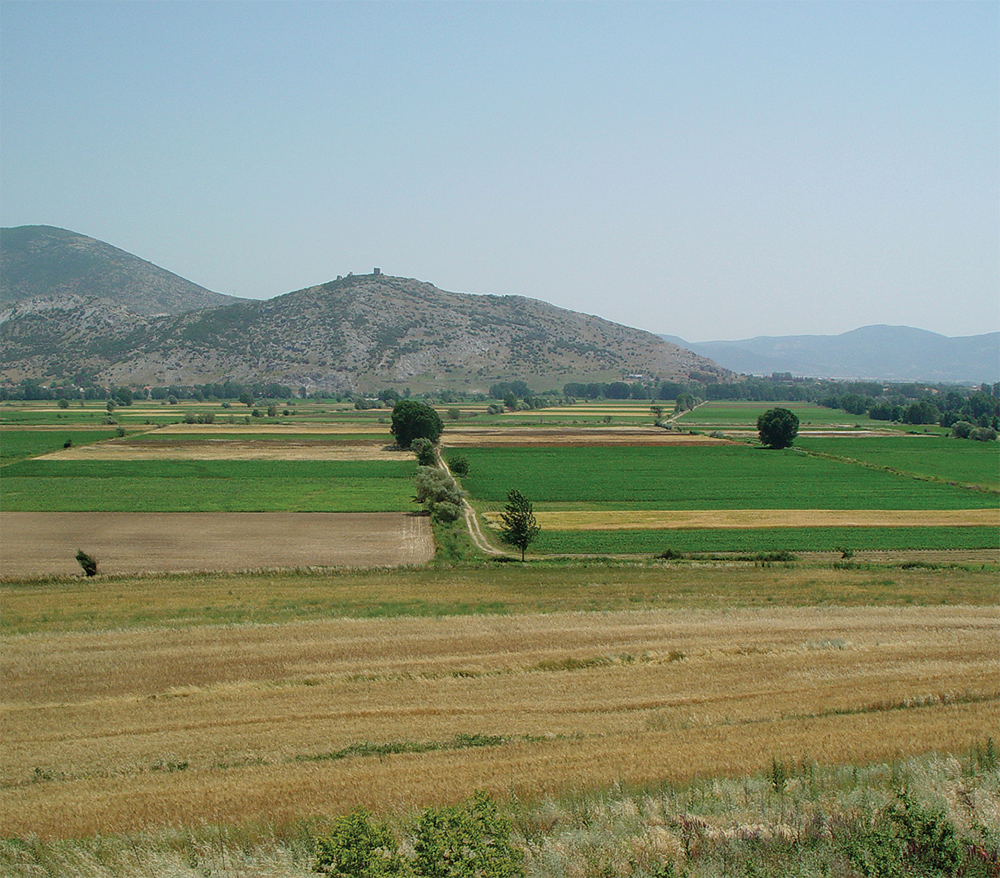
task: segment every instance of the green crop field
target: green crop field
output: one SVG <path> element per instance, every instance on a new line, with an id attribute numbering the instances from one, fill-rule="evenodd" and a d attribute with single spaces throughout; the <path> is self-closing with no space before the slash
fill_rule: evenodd
<path id="1" fill-rule="evenodd" d="M 869 428 L 876 427 L 882 429 L 891 428 L 891 424 L 869 420 L 866 415 L 854 415 L 841 410 L 822 407 L 811 403 L 795 402 L 726 401 L 706 403 L 678 418 L 677 422 L 680 426 L 703 429 L 720 428 L 756 429 L 757 418 L 767 410 L 778 407 L 789 409 L 800 419 L 800 428 L 841 426 L 852 427 L 856 425 Z"/>
<path id="2" fill-rule="evenodd" d="M 849 547 L 853 551 L 927 549 L 935 550 L 956 549 L 980 550 L 1000 548 L 1000 533 L 995 527 L 831 527 L 799 528 L 632 530 L 596 531 L 558 531 L 542 530 L 531 550 L 546 554 L 656 554 L 671 550 L 683 553 L 735 552 L 752 554 L 774 552 L 835 552 Z"/>
<path id="3" fill-rule="evenodd" d="M 5 463 L 20 459 L 38 456 L 62 449 L 67 441 L 71 441 L 73 445 L 78 446 L 113 438 L 116 433 L 112 430 L 75 430 L 69 427 L 65 432 L 52 430 L 20 430 L 3 432 L 0 436 L 0 461 Z"/>
<path id="4" fill-rule="evenodd" d="M 175 460 L 95 461 L 26 460 L 4 467 L 0 488 L 4 511 L 71 511 L 166 512 L 196 511 L 261 512 L 267 511 L 382 512 L 412 510 L 414 461 L 233 461 L 181 461 Z"/>
<path id="5" fill-rule="evenodd" d="M 902 436 L 898 437 L 861 437 L 823 438 L 801 437 L 796 440 L 796 445 L 807 451 L 847 458 L 922 476 L 1000 489 L 1000 445 L 995 442 L 980 442 L 928 436 Z"/>
<path id="6" fill-rule="evenodd" d="M 845 462 L 814 457 L 794 450 L 776 451 L 747 446 L 723 445 L 716 447 L 693 446 L 653 447 L 464 448 L 471 463 L 470 475 L 463 478 L 463 486 L 484 508 L 495 509 L 504 502 L 508 489 L 517 488 L 541 510 L 570 508 L 577 509 L 938 509 L 987 508 L 997 505 L 997 495 L 914 478 Z"/>

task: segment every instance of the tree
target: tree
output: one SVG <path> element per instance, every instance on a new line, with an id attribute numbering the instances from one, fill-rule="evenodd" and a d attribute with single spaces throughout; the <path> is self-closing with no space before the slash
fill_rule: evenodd
<path id="1" fill-rule="evenodd" d="M 507 503 L 501 515 L 501 540 L 505 543 L 521 550 L 523 563 L 526 549 L 535 539 L 540 531 L 540 527 L 537 522 L 533 513 L 533 505 L 518 491 L 512 488 L 507 495 Z"/>
<path id="2" fill-rule="evenodd" d="M 775 408 L 767 411 L 758 418 L 757 425 L 760 440 L 763 444 L 772 448 L 779 449 L 791 446 L 798 432 L 799 420 L 795 414 L 786 408 Z"/>
<path id="3" fill-rule="evenodd" d="M 439 414 L 430 406 L 417 400 L 405 399 L 395 403 L 392 411 L 390 432 L 394 435 L 398 447 L 409 449 L 413 439 L 424 437 L 436 445 L 444 428 Z"/>

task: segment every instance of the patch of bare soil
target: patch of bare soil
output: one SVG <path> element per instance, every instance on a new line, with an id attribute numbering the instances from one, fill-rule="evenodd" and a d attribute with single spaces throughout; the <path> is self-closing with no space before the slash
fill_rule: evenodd
<path id="1" fill-rule="evenodd" d="M 482 447 L 520 446 L 524 447 L 599 446 L 698 445 L 714 445 L 725 444 L 725 440 L 670 431 L 650 426 L 623 427 L 608 427 L 568 428 L 564 427 L 462 428 L 448 428 L 441 438 L 441 444 L 448 447 L 478 446 Z"/>
<path id="2" fill-rule="evenodd" d="M 0 576 L 7 578 L 79 574 L 81 570 L 74 556 L 80 547 L 99 561 L 99 573 L 110 574 L 299 567 L 388 566 L 425 563 L 435 554 L 428 517 L 399 513 L 92 513 L 4 512 L 0 518 Z"/>

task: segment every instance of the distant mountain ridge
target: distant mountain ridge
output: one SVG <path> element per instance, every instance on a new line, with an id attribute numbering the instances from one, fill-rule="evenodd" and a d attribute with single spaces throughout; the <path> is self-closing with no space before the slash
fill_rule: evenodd
<path id="1" fill-rule="evenodd" d="M 709 358 L 723 367 L 739 373 L 758 375 L 787 372 L 804 377 L 964 383 L 997 382 L 1000 378 L 1000 332 L 953 338 L 925 330 L 905 326 L 871 325 L 835 335 L 765 336 L 733 341 L 688 342 L 676 336 L 660 335 L 665 339 Z"/>
<path id="2" fill-rule="evenodd" d="M 559 388 L 568 381 L 612 381 L 636 375 L 663 380 L 686 380 L 694 374 L 726 381 L 733 376 L 710 361 L 649 333 L 519 296 L 488 296 L 443 291 L 428 283 L 381 274 L 353 275 L 262 301 L 219 296 L 222 306 L 182 310 L 176 302 L 170 314 L 157 314 L 170 300 L 155 292 L 165 270 L 118 250 L 112 257 L 131 271 L 125 284 L 112 272 L 113 283 L 86 287 L 102 295 L 79 294 L 84 284 L 62 265 L 48 266 L 47 257 L 64 251 L 47 246 L 16 248 L 21 278 L 60 278 L 59 285 L 43 287 L 45 294 L 19 298 L 5 293 L 0 318 L 0 381 L 53 380 L 87 373 L 103 384 L 186 385 L 222 382 L 277 382 L 298 388 L 355 391 L 388 387 L 485 389 L 500 380 L 523 380 L 536 390 Z M 86 238 L 75 245 L 104 259 L 110 246 Z M 90 261 L 82 260 L 79 273 L 91 279 Z M 14 229 L 0 234 L 0 247 L 5 248 Z M 17 287 L 19 296 L 29 287 L 24 283 Z"/>
<path id="3" fill-rule="evenodd" d="M 141 315 L 177 314 L 192 310 L 219 306 L 237 301 L 234 297 L 213 292 L 109 244 L 71 231 L 49 226 L 23 226 L 0 229 L 0 306 L 8 306 L 31 298 L 76 296 L 106 298 Z"/>

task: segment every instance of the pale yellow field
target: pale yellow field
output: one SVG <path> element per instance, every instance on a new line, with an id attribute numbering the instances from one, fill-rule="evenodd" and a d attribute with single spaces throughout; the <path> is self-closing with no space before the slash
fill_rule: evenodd
<path id="1" fill-rule="evenodd" d="M 650 425 L 648 426 L 536 427 L 532 426 L 500 427 L 447 427 L 440 440 L 442 445 L 448 447 L 476 446 L 481 447 L 508 446 L 533 447 L 556 446 L 577 446 L 717 445 L 725 444 L 726 440 L 713 438 L 703 435 L 694 435 L 668 431 Z"/>
<path id="2" fill-rule="evenodd" d="M 0 767 L 0 821 L 6 833 L 76 836 L 156 826 L 339 813 L 360 805 L 376 810 L 397 810 L 458 799 L 478 787 L 499 795 L 540 796 L 550 792 L 710 774 L 742 773 L 768 766 L 772 757 L 861 762 L 936 749 L 956 751 L 997 732 L 1000 694 L 997 607 L 940 607 L 650 611 L 438 618 L 340 619 L 282 624 L 14 636 L 4 640 L 0 669 L 5 682 Z M 309 759 L 364 743 L 434 742 L 453 747 L 432 752 Z M 454 749 L 455 735 L 503 736 L 494 746 Z"/>
<path id="3" fill-rule="evenodd" d="M 361 460 L 413 460 L 413 454 L 394 447 L 385 441 L 308 441 L 283 439 L 261 440 L 242 438 L 237 441 L 230 439 L 181 439 L 170 441 L 154 438 L 124 441 L 114 440 L 63 449 L 44 455 L 48 459 L 83 460 Z"/>
<path id="4" fill-rule="evenodd" d="M 740 509 L 736 510 L 684 510 L 680 511 L 644 510 L 540 511 L 535 514 L 540 526 L 554 530 L 605 530 L 628 529 L 827 527 L 889 527 L 1000 526 L 1000 509 L 938 510 L 792 510 Z M 484 516 L 493 527 L 498 526 L 501 512 L 485 512 Z"/>

